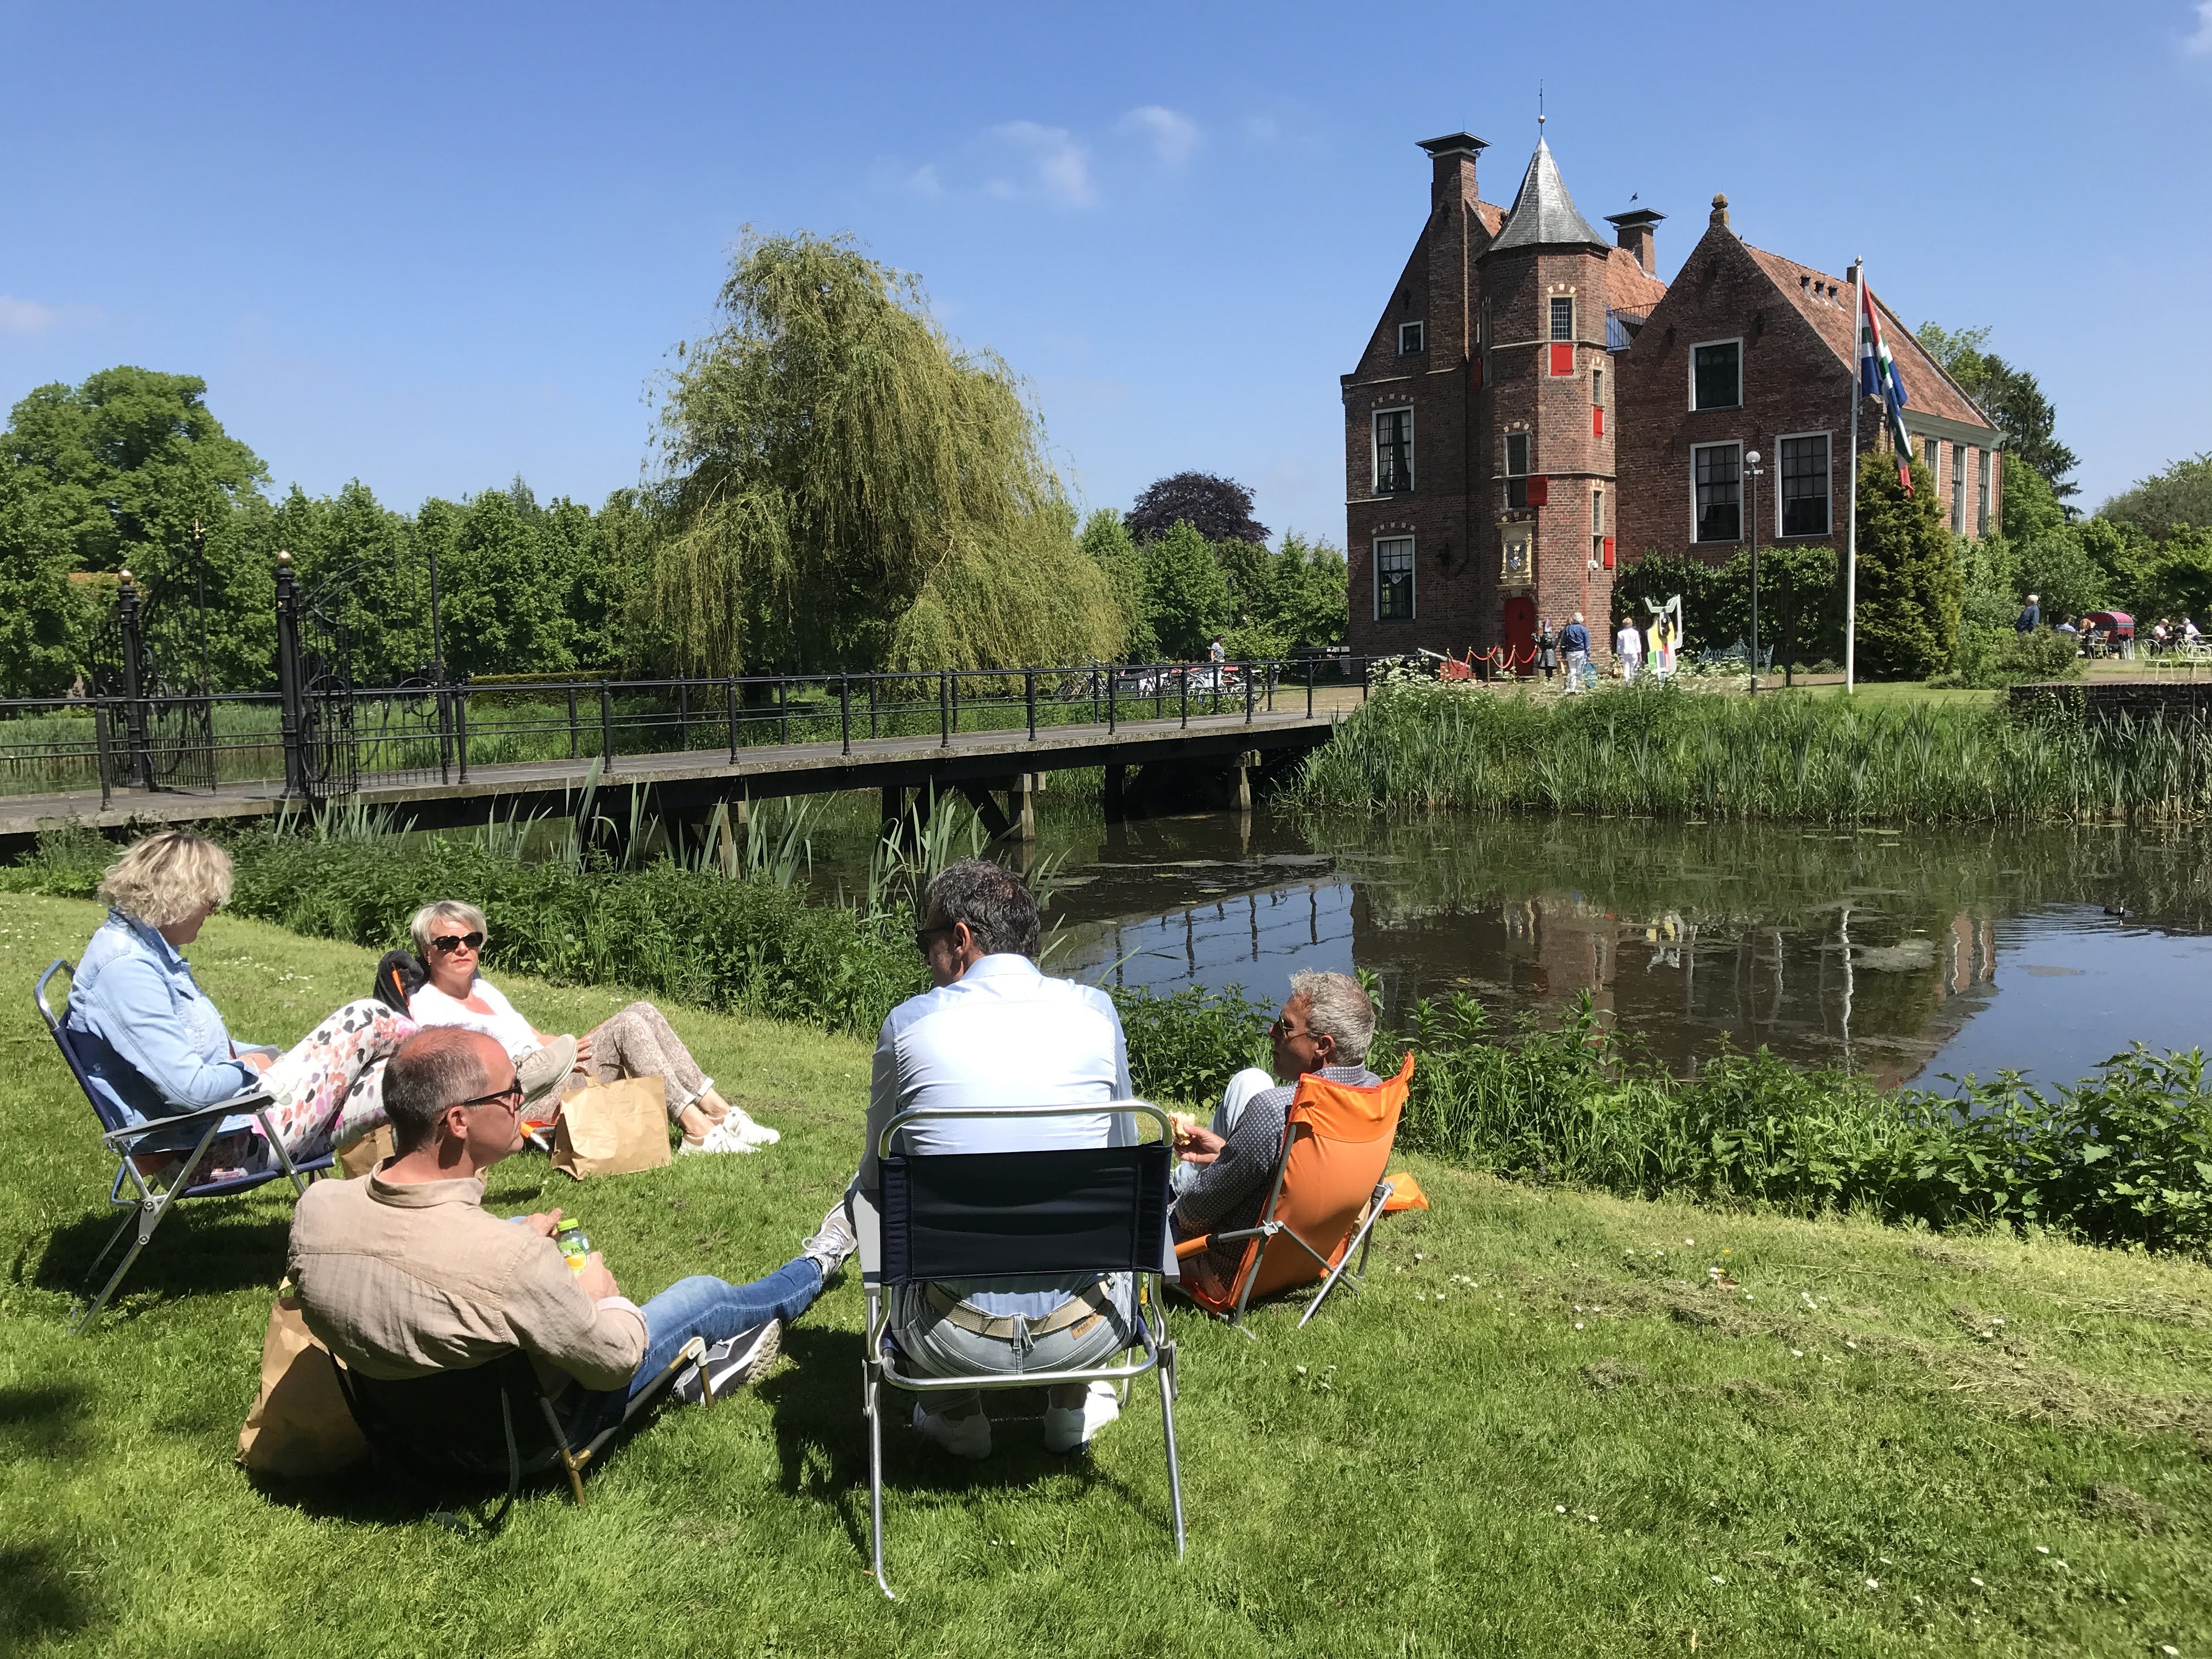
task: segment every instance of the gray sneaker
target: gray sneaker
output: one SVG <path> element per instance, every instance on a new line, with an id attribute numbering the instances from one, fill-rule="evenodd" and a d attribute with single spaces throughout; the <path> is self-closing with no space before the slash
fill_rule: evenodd
<path id="1" fill-rule="evenodd" d="M 841 1194 L 826 1212 L 818 1231 L 802 1241 L 802 1254 L 819 1264 L 825 1285 L 835 1278 L 841 1267 L 857 1250 L 857 1239 L 848 1214 L 845 1197 Z"/>

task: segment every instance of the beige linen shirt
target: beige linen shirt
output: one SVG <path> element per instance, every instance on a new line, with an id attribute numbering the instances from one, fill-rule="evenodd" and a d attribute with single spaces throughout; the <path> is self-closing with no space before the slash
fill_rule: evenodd
<path id="1" fill-rule="evenodd" d="M 483 1182 L 473 1176 L 421 1183 L 389 1183 L 374 1174 L 354 1180 L 315 1182 L 298 1201 L 291 1230 L 289 1267 L 307 1326 L 349 1367 L 378 1380 L 400 1380 L 483 1364 L 517 1346 L 532 1354 L 542 1379 L 557 1390 L 569 1379 L 601 1391 L 625 1387 L 643 1358 L 647 1340 L 644 1315 L 627 1297 L 587 1297 L 556 1243 L 531 1227 L 498 1219 L 483 1210 Z"/>

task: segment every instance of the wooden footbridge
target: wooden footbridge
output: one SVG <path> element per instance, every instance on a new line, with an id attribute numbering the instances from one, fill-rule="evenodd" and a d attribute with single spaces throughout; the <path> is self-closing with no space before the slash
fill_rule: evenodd
<path id="1" fill-rule="evenodd" d="M 0 713 L 0 853 L 20 854 L 42 832 L 74 825 L 113 833 L 160 824 L 242 820 L 338 806 L 376 811 L 396 829 L 447 827 L 576 812 L 587 792 L 647 790 L 647 810 L 666 822 L 743 821 L 751 801 L 828 792 L 878 789 L 887 823 L 906 812 L 910 799 L 963 793 L 994 835 L 1032 838 L 1035 795 L 1053 771 L 1104 768 L 1106 811 L 1249 807 L 1255 781 L 1316 746 L 1364 694 L 1364 665 L 1243 665 L 648 682 L 566 681 L 492 687 L 428 684 L 374 690 L 329 687 L 260 698 L 84 699 Z M 26 783 L 75 770 L 82 785 L 38 792 Z"/>

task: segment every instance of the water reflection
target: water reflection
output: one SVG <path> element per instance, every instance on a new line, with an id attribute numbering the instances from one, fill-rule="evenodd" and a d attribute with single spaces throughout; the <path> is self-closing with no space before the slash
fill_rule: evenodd
<path id="1" fill-rule="evenodd" d="M 1063 825 L 1046 846 L 1060 856 L 1059 969 L 1132 986 L 1234 985 L 1273 998 L 1295 967 L 1373 969 L 1394 1014 L 1418 998 L 1469 991 L 1499 1017 L 1551 1014 L 1580 990 L 1672 1066 L 1686 1069 L 1723 1040 L 1812 1062 L 1846 1061 L 1892 1082 L 1939 1071 L 2021 1066 L 2045 1082 L 2071 1079 L 2135 1037 L 2175 1047 L 2197 1042 L 2203 970 L 2212 963 L 2212 902 L 2196 836 L 2099 830 L 1862 833 L 1589 819 L 1304 823 L 1262 813 L 1247 823 L 1220 815 L 1111 826 Z"/>

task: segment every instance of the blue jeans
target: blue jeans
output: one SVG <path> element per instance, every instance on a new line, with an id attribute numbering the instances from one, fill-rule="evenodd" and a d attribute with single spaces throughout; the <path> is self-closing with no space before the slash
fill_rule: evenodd
<path id="1" fill-rule="evenodd" d="M 651 1385 L 695 1335 L 714 1345 L 776 1318 L 788 1323 L 805 1310 L 820 1294 L 824 1284 L 819 1264 L 802 1255 L 765 1278 L 739 1285 L 708 1275 L 684 1278 L 642 1305 L 647 1338 L 646 1352 L 627 1389 L 586 1394 L 578 1403 L 572 1416 L 578 1432 L 592 1433 L 620 1419 L 629 1401 Z"/>

